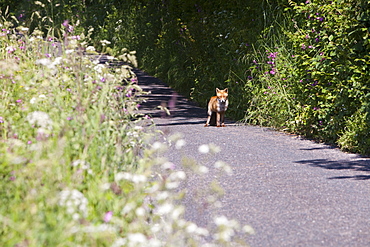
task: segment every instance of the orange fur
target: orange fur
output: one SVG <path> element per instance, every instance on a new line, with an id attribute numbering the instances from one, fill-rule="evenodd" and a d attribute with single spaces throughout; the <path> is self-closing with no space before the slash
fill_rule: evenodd
<path id="1" fill-rule="evenodd" d="M 223 90 L 216 88 L 216 96 L 211 97 L 211 98 L 208 104 L 208 118 L 205 127 L 209 126 L 211 118 L 212 112 L 215 112 L 217 116 L 216 117 L 216 126 L 219 127 L 225 127 L 224 121 L 225 113 L 226 109 L 227 111 L 228 103 L 228 87 Z"/>

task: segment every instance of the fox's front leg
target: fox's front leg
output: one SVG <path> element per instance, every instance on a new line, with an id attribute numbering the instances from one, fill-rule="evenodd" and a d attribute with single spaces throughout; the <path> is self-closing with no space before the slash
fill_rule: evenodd
<path id="1" fill-rule="evenodd" d="M 221 123 L 220 125 L 221 119 L 221 113 L 219 112 L 215 113 L 217 114 L 217 120 L 216 124 L 217 122 L 217 127 L 221 127 Z"/>
<path id="2" fill-rule="evenodd" d="M 226 112 L 220 112 L 221 118 L 220 116 L 221 120 L 221 127 L 226 127 L 224 123 L 225 113 Z"/>

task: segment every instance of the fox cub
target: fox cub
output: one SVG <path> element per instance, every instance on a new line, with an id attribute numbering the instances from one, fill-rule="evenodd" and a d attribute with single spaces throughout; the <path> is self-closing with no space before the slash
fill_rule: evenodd
<path id="1" fill-rule="evenodd" d="M 216 126 L 219 127 L 225 127 L 224 121 L 225 113 L 228 107 L 228 87 L 223 90 L 216 88 L 216 96 L 211 97 L 211 98 L 208 104 L 208 118 L 205 127 L 209 126 L 211 119 L 212 113 L 214 113 L 217 115 L 216 118 Z"/>

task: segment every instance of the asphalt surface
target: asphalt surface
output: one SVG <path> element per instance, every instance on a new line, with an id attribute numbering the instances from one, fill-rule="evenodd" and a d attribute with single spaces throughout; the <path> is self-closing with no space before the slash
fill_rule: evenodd
<path id="1" fill-rule="evenodd" d="M 250 236 L 241 236 L 252 246 L 370 246 L 370 159 L 353 154 L 344 153 L 335 148 L 298 137 L 255 126 L 239 126 L 231 121 L 226 121 L 227 128 L 204 127 L 207 115 L 205 109 L 200 108 L 175 92 L 159 80 L 150 76 L 139 70 L 135 70 L 140 86 L 146 91 L 152 91 L 147 97 L 147 102 L 142 104 L 141 113 L 151 115 L 158 128 L 163 131 L 163 139 L 174 133 L 182 133 L 186 144 L 180 151 L 172 147 L 166 156 L 176 165 L 177 169 L 182 169 L 185 163 L 197 162 L 209 168 L 209 172 L 202 176 L 189 174 L 189 181 L 185 184 L 188 194 L 184 202 L 186 208 L 186 217 L 201 226 L 205 226 L 213 222 L 212 217 L 220 215 L 236 219 L 243 225 L 247 224 L 253 227 L 255 234 Z M 206 199 L 212 194 L 207 189 L 207 185 L 216 180 L 221 184 L 226 194 L 220 198 L 221 206 L 215 207 L 210 205 Z M 203 154 L 198 151 L 199 145 L 213 143 L 221 148 L 221 152 L 214 154 Z M 218 173 L 214 165 L 220 159 L 232 167 L 233 176 Z M 170 108 L 170 116 L 156 106 L 160 105 Z"/>

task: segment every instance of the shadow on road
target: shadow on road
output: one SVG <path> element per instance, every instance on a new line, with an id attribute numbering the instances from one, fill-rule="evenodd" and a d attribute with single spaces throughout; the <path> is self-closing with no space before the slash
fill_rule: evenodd
<path id="1" fill-rule="evenodd" d="M 155 121 L 157 126 L 184 125 L 204 125 L 207 118 L 207 110 L 199 106 L 185 97 L 180 95 L 166 84 L 156 78 L 149 76 L 145 72 L 135 69 L 133 69 L 138 79 L 139 86 L 146 92 L 151 92 L 147 95 L 143 96 L 145 100 L 139 109 L 139 114 L 147 115 L 153 118 L 159 119 L 162 121 Z M 227 119 L 226 119 L 226 124 L 234 123 Z"/>
<path id="2" fill-rule="evenodd" d="M 305 164 L 314 167 L 322 168 L 330 170 L 349 170 L 370 173 L 370 161 L 368 160 L 345 161 L 333 161 L 326 159 L 315 159 L 313 160 L 305 160 L 297 161 L 294 163 Z M 370 175 L 356 175 L 352 176 L 346 176 L 332 177 L 328 179 L 349 179 L 362 180 L 366 180 L 370 179 Z"/>

